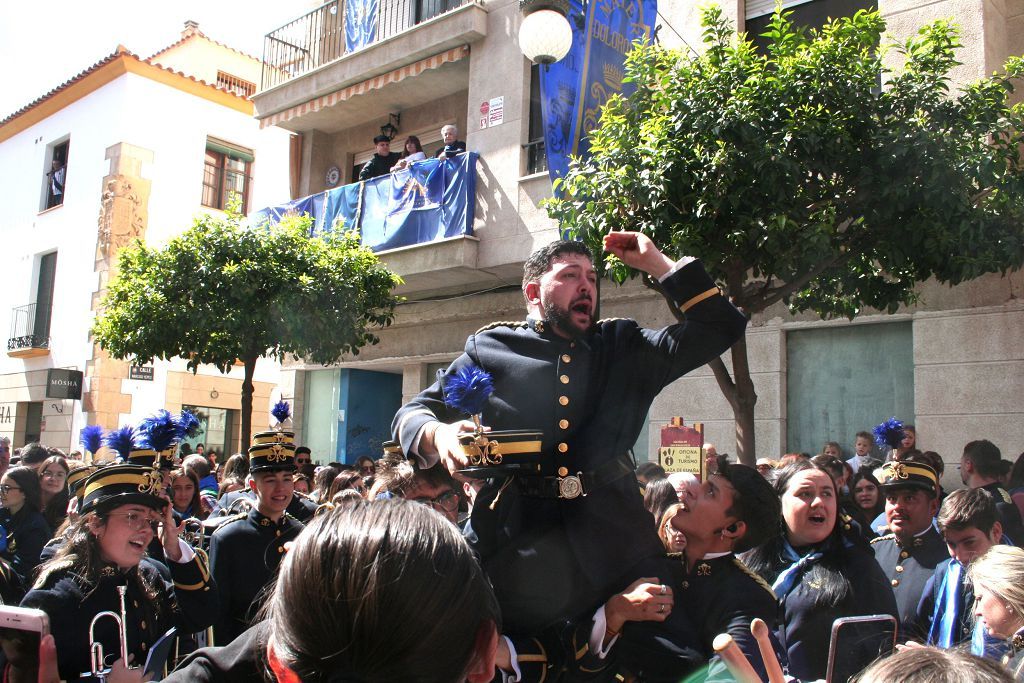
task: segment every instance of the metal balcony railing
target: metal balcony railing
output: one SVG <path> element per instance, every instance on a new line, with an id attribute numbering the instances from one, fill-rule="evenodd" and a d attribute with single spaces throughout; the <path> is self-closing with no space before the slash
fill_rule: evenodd
<path id="1" fill-rule="evenodd" d="M 548 171 L 548 165 L 546 151 L 545 141 L 542 137 L 541 139 L 533 140 L 524 145 L 527 155 L 527 175 Z"/>
<path id="2" fill-rule="evenodd" d="M 358 45 L 351 34 L 346 42 L 346 21 L 361 19 L 359 23 L 362 28 L 370 27 L 374 32 L 369 38 L 370 44 L 383 40 L 425 21 L 462 5 L 468 0 L 377 0 L 375 17 L 366 18 L 359 15 L 374 4 L 367 0 L 356 0 L 348 7 L 349 0 L 332 0 L 273 31 L 265 36 L 261 85 L 261 90 L 265 90 L 307 73 L 367 44 Z"/>
<path id="3" fill-rule="evenodd" d="M 8 351 L 14 351 L 24 349 L 49 349 L 50 306 L 37 307 L 37 304 L 27 304 L 12 309 L 11 331 L 8 341 Z"/>

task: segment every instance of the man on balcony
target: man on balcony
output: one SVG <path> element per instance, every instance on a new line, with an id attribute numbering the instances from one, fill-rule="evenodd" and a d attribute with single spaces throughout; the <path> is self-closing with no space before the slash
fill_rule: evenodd
<path id="1" fill-rule="evenodd" d="M 358 178 L 359 181 L 366 181 L 381 176 L 389 174 L 393 166 L 398 162 L 401 157 L 399 153 L 390 151 L 390 138 L 382 134 L 374 138 L 375 147 L 376 147 L 374 156 L 366 163 L 360 171 Z"/>
<path id="2" fill-rule="evenodd" d="M 444 146 L 437 152 L 436 157 L 442 160 L 454 158 L 457 155 L 466 152 L 466 142 L 457 139 L 458 133 L 458 129 L 454 124 L 449 124 L 442 127 L 441 133 Z"/>

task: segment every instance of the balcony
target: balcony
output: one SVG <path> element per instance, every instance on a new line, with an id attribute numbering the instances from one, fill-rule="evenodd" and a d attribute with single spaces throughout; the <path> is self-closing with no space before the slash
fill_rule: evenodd
<path id="1" fill-rule="evenodd" d="M 11 332 L 8 341 L 8 356 L 22 358 L 45 356 L 50 353 L 49 346 L 50 306 L 37 307 L 36 303 L 12 308 Z"/>
<path id="2" fill-rule="evenodd" d="M 248 217 L 251 225 L 276 224 L 284 215 L 308 213 L 313 219 L 312 233 L 330 230 L 341 222 L 345 228 L 358 231 L 364 244 L 380 254 L 381 259 L 406 282 L 395 291 L 402 295 L 446 292 L 481 283 L 493 284 L 494 275 L 481 273 L 477 266 L 478 240 L 473 234 L 475 210 L 476 153 L 470 152 L 446 161 L 430 159 L 412 164 L 409 168 L 367 181 L 354 183 L 255 212 Z"/>
<path id="3" fill-rule="evenodd" d="M 486 36 L 486 12 L 476 0 L 379 0 L 373 17 L 354 17 L 346 23 L 346 13 L 355 10 L 343 0 L 333 0 L 266 35 L 261 90 L 253 98 L 256 116 L 263 126 L 276 125 L 297 133 L 315 130 L 331 133 L 375 119 L 383 111 L 400 111 L 465 90 L 469 83 L 468 46 Z M 362 19 L 357 30 L 355 19 Z"/>

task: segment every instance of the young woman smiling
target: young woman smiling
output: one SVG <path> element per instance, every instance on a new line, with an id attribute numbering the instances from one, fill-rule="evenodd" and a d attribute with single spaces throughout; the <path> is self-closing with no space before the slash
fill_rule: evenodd
<path id="1" fill-rule="evenodd" d="M 144 663 L 149 649 L 172 625 L 185 632 L 200 631 L 211 623 L 217 607 L 217 593 L 204 560 L 180 539 L 166 494 L 161 492 L 159 472 L 136 465 L 116 465 L 102 468 L 87 479 L 79 518 L 69 526 L 65 542 L 52 558 L 40 567 L 38 578 L 21 605 L 40 609 L 48 614 L 57 649 L 61 680 L 76 680 L 91 668 L 89 634 L 91 619 L 101 611 L 122 612 L 119 588 L 125 587 L 126 649 L 136 665 Z M 114 659 L 112 680 L 141 680 L 141 671 L 126 671 L 126 664 L 117 655 L 121 650 L 119 633 L 112 619 L 97 621 L 94 635 L 107 655 L 107 666 Z M 142 561 L 157 529 L 174 584 L 164 580 L 153 564 Z"/>
<path id="2" fill-rule="evenodd" d="M 789 673 L 800 679 L 824 679 L 826 672 L 832 622 L 839 617 L 879 614 L 897 614 L 895 599 L 888 581 L 864 541 L 844 536 L 843 525 L 837 523 L 837 497 L 835 483 L 828 472 L 807 461 L 797 461 L 779 472 L 773 486 L 781 499 L 783 524 L 779 534 L 745 555 L 746 564 L 771 584 L 780 604 L 780 619 L 777 637 L 787 652 L 790 666 Z M 868 656 L 872 644 L 865 644 L 865 661 L 871 661 L 879 650 Z"/>
<path id="3" fill-rule="evenodd" d="M 49 527 L 53 530 L 58 529 L 66 518 L 69 499 L 67 480 L 70 469 L 66 459 L 58 454 L 47 458 L 40 466 L 38 473 L 41 490 L 42 511 Z"/>

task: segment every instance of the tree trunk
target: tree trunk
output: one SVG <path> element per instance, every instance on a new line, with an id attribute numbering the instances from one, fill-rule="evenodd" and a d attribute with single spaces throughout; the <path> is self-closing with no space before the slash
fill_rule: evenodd
<path id="1" fill-rule="evenodd" d="M 253 379 L 258 356 L 251 356 L 244 359 L 244 377 L 242 385 L 241 401 L 240 452 L 245 453 L 251 442 L 252 432 L 251 423 L 254 387 Z"/>
<path id="2" fill-rule="evenodd" d="M 751 378 L 747 352 L 746 338 L 745 334 L 731 349 L 735 392 L 735 402 L 733 406 L 735 424 L 737 457 L 742 464 L 755 466 L 756 460 L 754 410 L 758 398 Z"/>

